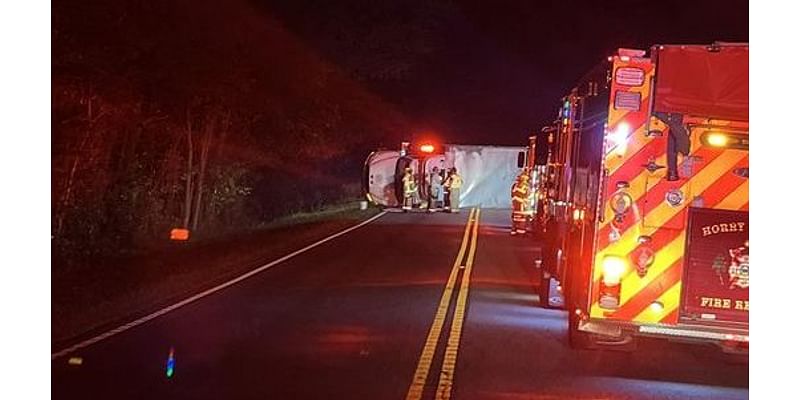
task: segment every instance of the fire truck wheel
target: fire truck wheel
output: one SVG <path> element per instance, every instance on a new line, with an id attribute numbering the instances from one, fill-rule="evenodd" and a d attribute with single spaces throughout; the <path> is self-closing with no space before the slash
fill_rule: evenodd
<path id="1" fill-rule="evenodd" d="M 541 277 L 538 292 L 539 297 L 540 301 L 540 306 L 544 308 L 552 308 L 550 300 L 550 290 L 552 278 L 550 277 L 545 278 L 545 272 L 541 270 L 540 275 Z"/>

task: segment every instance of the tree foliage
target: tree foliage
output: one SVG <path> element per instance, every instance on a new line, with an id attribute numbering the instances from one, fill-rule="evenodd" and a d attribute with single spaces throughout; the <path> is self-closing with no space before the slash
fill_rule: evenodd
<path id="1" fill-rule="evenodd" d="M 193 235 L 205 236 L 245 230 L 288 212 L 304 210 L 337 200 L 348 194 L 341 189 L 358 183 L 358 167 L 370 149 L 380 145 L 395 145 L 408 125 L 400 112 L 342 73 L 262 9 L 255 10 L 246 1 L 176 0 L 123 0 L 111 2 L 89 1 L 53 4 L 52 149 L 52 210 L 54 249 L 59 260 L 77 260 L 164 244 L 170 228 L 185 225 L 193 227 Z"/>

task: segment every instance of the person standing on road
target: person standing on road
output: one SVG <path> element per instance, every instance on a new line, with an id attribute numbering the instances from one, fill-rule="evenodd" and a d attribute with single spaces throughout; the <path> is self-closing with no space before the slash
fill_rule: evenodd
<path id="1" fill-rule="evenodd" d="M 443 181 L 441 194 L 442 206 L 443 210 L 449 212 L 450 208 L 449 188 L 447 185 L 449 178 L 450 170 L 444 167 L 441 172 L 442 179 Z"/>
<path id="2" fill-rule="evenodd" d="M 430 179 L 429 199 L 428 208 L 431 212 L 435 211 L 440 209 L 440 203 L 441 193 L 443 189 L 442 186 L 442 178 L 439 172 L 438 167 L 433 167 Z"/>
<path id="3" fill-rule="evenodd" d="M 450 175 L 445 183 L 445 185 L 449 190 L 450 208 L 451 212 L 459 213 L 459 202 L 460 190 L 463 184 L 463 180 L 457 172 L 457 170 L 454 166 L 451 171 Z"/>
<path id="4" fill-rule="evenodd" d="M 403 210 L 406 211 L 411 210 L 414 204 L 414 200 L 416 196 L 417 186 L 413 176 L 412 168 L 406 168 L 404 175 L 402 179 L 404 199 L 403 200 Z"/>
<path id="5" fill-rule="evenodd" d="M 445 169 L 441 169 L 439 173 L 439 182 L 441 183 L 439 192 L 437 200 L 439 205 L 439 209 L 443 209 L 446 208 L 445 200 L 447 197 L 446 189 L 444 186 L 444 182 L 446 177 L 446 173 Z"/>
<path id="6" fill-rule="evenodd" d="M 523 171 L 523 173 L 518 176 L 516 181 L 512 187 L 512 220 L 511 235 L 522 234 L 526 233 L 527 229 L 526 227 L 528 219 L 530 216 L 531 195 L 530 178 L 527 171 Z"/>

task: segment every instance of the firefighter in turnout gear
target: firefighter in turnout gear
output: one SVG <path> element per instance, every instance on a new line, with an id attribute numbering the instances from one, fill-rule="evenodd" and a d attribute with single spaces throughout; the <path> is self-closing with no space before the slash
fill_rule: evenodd
<path id="1" fill-rule="evenodd" d="M 512 220 L 511 235 L 523 234 L 527 231 L 526 227 L 528 220 L 532 215 L 531 203 L 532 193 L 530 182 L 530 176 L 527 170 L 519 175 L 511 190 L 512 198 Z"/>
<path id="2" fill-rule="evenodd" d="M 411 210 L 415 202 L 417 195 L 417 185 L 415 180 L 411 168 L 406 168 L 404 175 L 402 179 L 403 185 L 403 210 L 406 211 Z"/>
<path id="3" fill-rule="evenodd" d="M 444 186 L 448 188 L 449 194 L 449 200 L 450 212 L 459 213 L 459 200 L 461 187 L 463 186 L 463 181 L 462 177 L 458 174 L 455 166 L 451 171 L 449 176 L 445 182 Z"/>

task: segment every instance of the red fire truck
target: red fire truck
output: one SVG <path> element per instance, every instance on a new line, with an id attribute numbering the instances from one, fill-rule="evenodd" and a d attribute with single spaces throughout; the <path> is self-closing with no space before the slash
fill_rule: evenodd
<path id="1" fill-rule="evenodd" d="M 541 301 L 551 306 L 558 290 L 569 313 L 569 342 L 576 347 L 616 346 L 622 349 L 633 349 L 637 335 L 716 343 L 729 352 L 747 353 L 749 340 L 748 139 L 748 44 L 716 43 L 709 45 L 655 45 L 649 51 L 621 49 L 591 71 L 562 99 L 557 123 L 544 133 L 548 147 L 541 187 L 537 221 L 543 234 Z"/>

